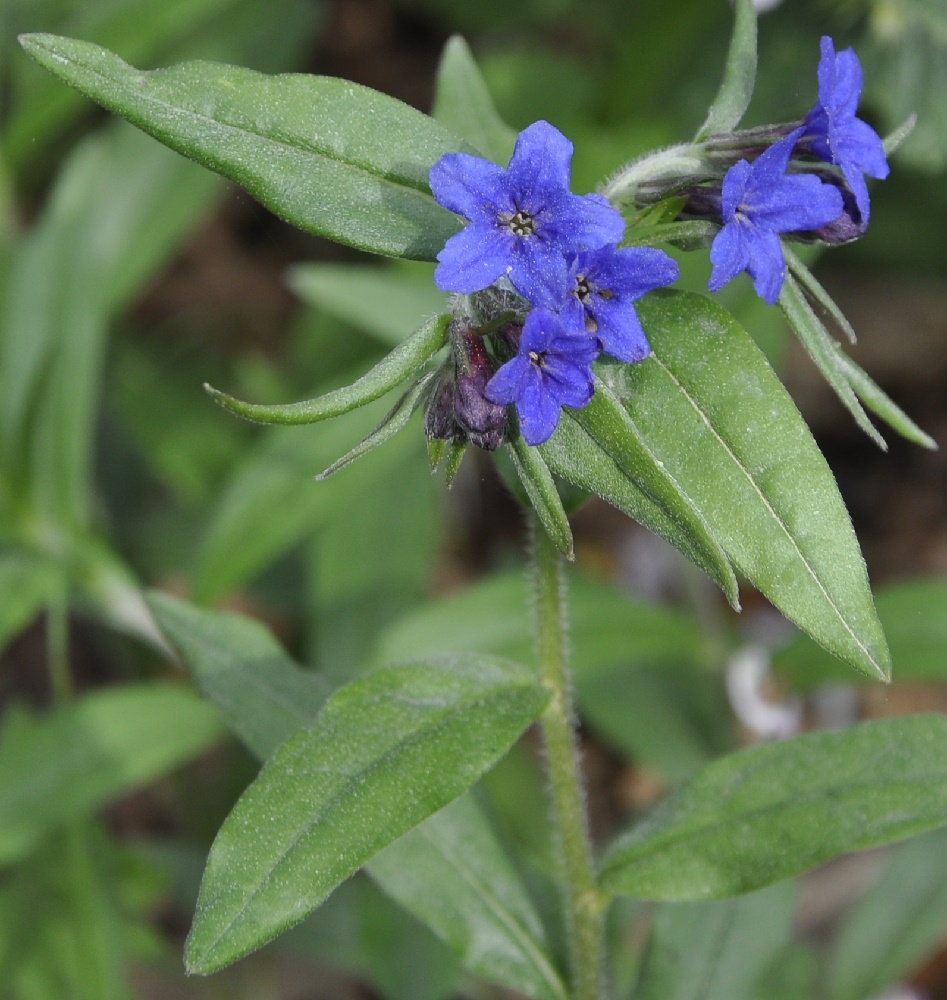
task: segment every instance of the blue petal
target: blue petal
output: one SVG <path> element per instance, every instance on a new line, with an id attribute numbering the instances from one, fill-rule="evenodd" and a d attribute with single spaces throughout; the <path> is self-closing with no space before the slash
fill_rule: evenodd
<path id="1" fill-rule="evenodd" d="M 851 48 L 842 51 L 832 57 L 832 68 L 823 74 L 822 64 L 826 59 L 826 53 L 833 51 L 832 41 L 828 38 L 823 38 L 821 47 L 822 53 L 819 70 L 820 87 L 819 92 L 820 103 L 826 108 L 830 117 L 845 118 L 855 116 L 863 84 L 862 70 L 857 56 Z M 823 90 L 823 76 L 827 85 Z"/>
<path id="2" fill-rule="evenodd" d="M 503 168 L 483 159 L 460 153 L 443 155 L 430 170 L 429 183 L 436 201 L 445 208 L 470 220 L 495 223 L 498 211 L 510 211 L 509 181 Z"/>
<path id="3" fill-rule="evenodd" d="M 512 189 L 525 197 L 534 191 L 542 200 L 546 192 L 568 191 L 570 180 L 570 168 L 574 145 L 560 132 L 546 121 L 540 120 L 530 125 L 519 134 L 509 166 L 509 177 Z M 543 206 L 528 199 L 519 206 L 533 214 Z"/>
<path id="4" fill-rule="evenodd" d="M 435 285 L 441 290 L 468 294 L 489 287 L 507 268 L 510 255 L 510 242 L 516 238 L 507 230 L 500 230 L 494 226 L 472 223 L 449 239 L 438 256 L 439 262 L 434 274 Z"/>
<path id="5" fill-rule="evenodd" d="M 602 195 L 592 194 L 581 196 L 566 193 L 554 204 L 550 204 L 548 211 L 548 221 L 544 219 L 544 232 L 548 232 L 550 238 L 558 243 L 563 254 L 568 254 L 583 249 L 595 249 L 618 242 L 624 235 L 625 223 L 619 212 Z"/>
<path id="6" fill-rule="evenodd" d="M 833 221 L 842 213 L 844 206 L 841 194 L 836 187 L 811 174 L 784 176 L 774 188 L 765 193 L 766 200 L 753 205 L 752 220 L 754 227 L 779 232 L 801 231 L 816 229 Z"/>
<path id="7" fill-rule="evenodd" d="M 856 165 L 844 164 L 842 168 L 843 175 L 853 194 L 863 224 L 867 224 L 870 216 L 870 200 L 866 181 L 862 172 Z"/>
<path id="8" fill-rule="evenodd" d="M 755 231 L 749 241 L 749 259 L 747 270 L 753 279 L 755 292 L 769 305 L 775 304 L 778 299 L 785 276 L 785 262 L 779 237 L 775 232 L 763 231 Z"/>
<path id="9" fill-rule="evenodd" d="M 594 391 L 594 377 L 590 368 L 574 364 L 564 358 L 552 356 L 548 357 L 543 373 L 546 383 L 546 392 L 551 398 L 555 398 L 560 405 L 567 405 L 576 409 L 586 406 L 590 400 Z"/>
<path id="10" fill-rule="evenodd" d="M 516 406 L 522 435 L 527 444 L 534 446 L 544 443 L 553 433 L 558 423 L 560 415 L 560 406 L 558 401 L 546 391 L 539 373 L 534 368 L 528 378 L 524 380 L 521 391 L 516 401 Z"/>
<path id="11" fill-rule="evenodd" d="M 514 402 L 520 394 L 525 380 L 533 375 L 533 368 L 526 354 L 521 353 L 500 367 L 487 384 L 484 390 L 484 394 L 488 400 L 500 404 L 509 404 Z"/>
<path id="12" fill-rule="evenodd" d="M 841 138 L 840 162 L 848 161 L 870 176 L 879 179 L 885 179 L 889 173 L 889 168 L 880 136 L 866 122 L 856 118 L 847 124 L 844 134 Z"/>
<path id="13" fill-rule="evenodd" d="M 640 361 L 649 356 L 650 347 L 633 304 L 629 301 L 623 302 L 617 299 L 598 302 L 593 314 L 598 324 L 597 337 L 602 343 L 604 352 L 621 361 L 629 363 Z"/>
<path id="14" fill-rule="evenodd" d="M 543 353 L 550 349 L 553 340 L 562 334 L 562 326 L 560 318 L 550 310 L 543 308 L 535 308 L 528 313 L 522 331 L 519 343 L 519 355 L 525 355 L 530 352 Z"/>
<path id="15" fill-rule="evenodd" d="M 562 288 L 567 284 L 568 272 L 566 261 L 557 244 L 536 236 L 516 238 L 508 270 L 510 280 L 518 292 L 532 304 L 553 308 L 562 302 Z"/>
<path id="16" fill-rule="evenodd" d="M 634 301 L 650 291 L 673 283 L 679 278 L 678 264 L 663 251 L 655 248 L 622 248 L 607 247 L 580 255 L 578 272 L 588 277 L 596 288 L 609 290 L 615 298 Z"/>
<path id="17" fill-rule="evenodd" d="M 721 209 L 722 217 L 726 223 L 731 223 L 738 208 L 743 201 L 752 176 L 749 162 L 745 159 L 739 161 L 728 169 L 722 184 L 721 195 Z"/>
<path id="18" fill-rule="evenodd" d="M 736 222 L 731 222 L 724 226 L 715 237 L 710 250 L 710 258 L 713 268 L 708 284 L 709 291 L 716 292 L 746 268 L 748 263 L 748 249 L 743 226 Z"/>
<path id="19" fill-rule="evenodd" d="M 805 133 L 805 126 L 800 126 L 765 150 L 751 165 L 751 175 L 747 184 L 746 201 L 755 206 L 759 196 L 775 189 L 785 177 L 787 167 L 796 142 Z"/>

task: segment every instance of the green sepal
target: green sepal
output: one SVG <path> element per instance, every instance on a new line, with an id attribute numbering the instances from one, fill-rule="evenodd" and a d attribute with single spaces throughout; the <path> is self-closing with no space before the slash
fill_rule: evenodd
<path id="1" fill-rule="evenodd" d="M 517 474 L 532 507 L 556 548 L 570 561 L 574 560 L 574 550 L 571 528 L 554 479 L 540 451 L 526 443 L 518 432 L 507 444 Z"/>
<path id="2" fill-rule="evenodd" d="M 324 480 L 333 474 L 386 442 L 405 426 L 413 414 L 425 400 L 432 381 L 436 376 L 436 372 L 429 372 L 424 375 L 406 392 L 402 396 L 378 426 L 354 448 L 316 476 L 317 481 Z"/>
<path id="3" fill-rule="evenodd" d="M 446 451 L 445 472 L 445 483 L 449 489 L 452 485 L 454 480 L 458 472 L 462 461 L 468 447 L 468 442 L 464 440 L 450 442 Z"/>
<path id="4" fill-rule="evenodd" d="M 22 47 L 50 72 L 183 155 L 235 181 L 281 218 L 306 231 L 374 253 L 432 261 L 447 239 L 459 230 L 459 219 L 433 201 L 427 181 L 429 169 L 445 153 L 474 149 L 438 122 L 395 99 L 346 80 L 306 74 L 269 75 L 221 64 L 194 61 L 147 73 L 130 66 L 108 50 L 94 44 L 47 34 L 20 35 Z"/>
<path id="5" fill-rule="evenodd" d="M 230 396 L 205 383 L 204 388 L 215 401 L 231 412 L 248 420 L 269 424 L 304 425 L 335 417 L 372 402 L 400 384 L 435 354 L 445 344 L 451 315 L 443 314 L 432 318 L 401 343 L 368 372 L 353 383 L 310 400 L 287 404 L 272 405 L 247 403 Z"/>

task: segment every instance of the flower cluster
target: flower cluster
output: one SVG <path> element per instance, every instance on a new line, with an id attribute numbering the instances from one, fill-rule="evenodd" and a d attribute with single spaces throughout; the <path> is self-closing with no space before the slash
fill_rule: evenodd
<path id="1" fill-rule="evenodd" d="M 882 141 L 872 128 L 855 115 L 862 86 L 862 71 L 857 56 L 850 48 L 836 54 L 831 37 L 822 37 L 818 70 L 819 98 L 802 123 L 763 152 L 752 164 L 743 158 L 729 168 L 723 180 L 719 208 L 723 227 L 714 239 L 711 251 L 712 272 L 708 287 L 714 292 L 745 269 L 753 279 L 756 292 L 769 304 L 777 302 L 785 276 L 785 264 L 779 234 L 787 233 L 811 234 L 815 238 L 837 243 L 861 236 L 869 217 L 869 201 L 865 175 L 881 179 L 889 174 Z M 842 173 L 810 172 L 788 172 L 790 164 L 805 170 L 804 156 L 835 166 Z"/>
<path id="2" fill-rule="evenodd" d="M 434 280 L 441 290 L 469 295 L 508 281 L 522 302 L 526 318 L 507 330 L 498 347 L 516 351 L 484 385 L 484 399 L 495 404 L 515 406 L 523 438 L 530 445 L 542 444 L 555 432 L 562 405 L 580 409 L 588 403 L 594 390 L 593 361 L 603 352 L 625 362 L 644 359 L 650 350 L 633 303 L 647 292 L 677 280 L 677 264 L 662 251 L 649 248 L 618 248 L 626 227 L 620 214 L 600 194 L 578 196 L 569 191 L 572 144 L 548 122 L 538 121 L 520 133 L 507 169 L 467 154 L 445 154 L 430 171 L 430 186 L 437 202 L 468 220 L 468 225 L 448 241 L 439 256 Z"/>

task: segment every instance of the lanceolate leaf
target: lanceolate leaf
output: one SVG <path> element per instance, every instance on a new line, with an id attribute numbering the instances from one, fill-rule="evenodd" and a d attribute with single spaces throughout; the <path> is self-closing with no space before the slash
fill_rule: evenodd
<path id="1" fill-rule="evenodd" d="M 801 417 L 757 347 L 729 314 L 705 297 L 682 293 L 648 296 L 637 306 L 653 348 L 652 358 L 628 368 L 625 408 L 654 454 L 696 506 L 735 565 L 788 617 L 837 657 L 876 677 L 887 678 L 890 668 L 889 654 L 873 605 L 865 568 L 852 527 L 831 473 Z"/>
<path id="2" fill-rule="evenodd" d="M 213 972 L 262 944 L 303 917 L 374 854 L 458 796 L 505 753 L 526 726 L 541 712 L 549 696 L 523 667 L 483 656 L 464 656 L 383 669 L 345 686 L 330 699 L 314 726 L 289 738 L 268 762 L 223 825 L 211 850 L 185 958 L 192 972 Z"/>
<path id="3" fill-rule="evenodd" d="M 635 433 L 628 434 L 628 420 L 600 384 L 591 403 L 582 411 L 564 410 L 556 433 L 540 450 L 549 468 L 557 475 L 581 488 L 595 493 L 676 546 L 717 582 L 733 606 L 738 606 L 737 584 L 725 553 L 688 497 L 684 496 L 656 457 Z"/>
<path id="4" fill-rule="evenodd" d="M 444 345 L 451 316 L 441 315 L 429 320 L 400 344 L 368 372 L 352 384 L 332 391 L 310 400 L 290 404 L 272 405 L 247 403 L 231 397 L 208 385 L 204 388 L 224 408 L 247 419 L 269 424 L 308 424 L 335 417 L 373 401 L 399 385 Z"/>
<path id="5" fill-rule="evenodd" d="M 342 79 L 294 74 L 271 76 L 220 64 L 194 62 L 143 73 L 97 45 L 51 35 L 35 34 L 20 37 L 25 49 L 52 73 L 169 146 L 242 185 L 276 214 L 302 229 L 375 253 L 431 260 L 460 225 L 455 217 L 434 202 L 427 184 L 427 172 L 442 154 L 469 147 L 442 125 L 398 101 Z"/>
<path id="6" fill-rule="evenodd" d="M 244 616 L 202 609 L 158 591 L 148 595 L 148 603 L 160 627 L 193 675 L 202 693 L 221 710 L 230 728 L 261 759 L 266 759 L 291 734 L 312 724 L 328 694 L 328 685 L 320 675 L 300 669 L 262 625 Z"/>
<path id="7" fill-rule="evenodd" d="M 717 898 L 750 891 L 800 873 L 845 851 L 880 845 L 947 824 L 947 718 L 932 714 L 862 724 L 846 731 L 814 734 L 738 752 L 711 764 L 675 792 L 615 844 L 602 863 L 601 880 L 604 889 L 646 899 L 676 900 Z"/>
<path id="8" fill-rule="evenodd" d="M 513 987 L 538 1000 L 565 1000 L 568 994 L 558 971 L 550 961 L 543 926 L 518 875 L 473 799 L 467 795 L 428 819 L 368 862 L 367 871 L 389 895 L 435 930 L 462 958 L 465 966 L 487 979 Z"/>

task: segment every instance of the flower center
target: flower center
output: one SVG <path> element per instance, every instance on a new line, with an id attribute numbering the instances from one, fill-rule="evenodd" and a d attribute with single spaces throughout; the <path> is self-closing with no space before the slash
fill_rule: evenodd
<path id="1" fill-rule="evenodd" d="M 520 237 L 532 236 L 535 232 L 535 224 L 533 218 L 527 213 L 522 210 L 518 210 L 506 223 L 515 236 Z"/>
<path id="2" fill-rule="evenodd" d="M 529 353 L 529 361 L 535 366 L 539 368 L 544 367 L 545 356 L 545 352 L 538 352 L 530 350 Z"/>
<path id="3" fill-rule="evenodd" d="M 580 302 L 584 303 L 588 301 L 592 294 L 592 287 L 585 276 L 579 275 L 576 279 L 576 285 L 575 294 Z"/>

